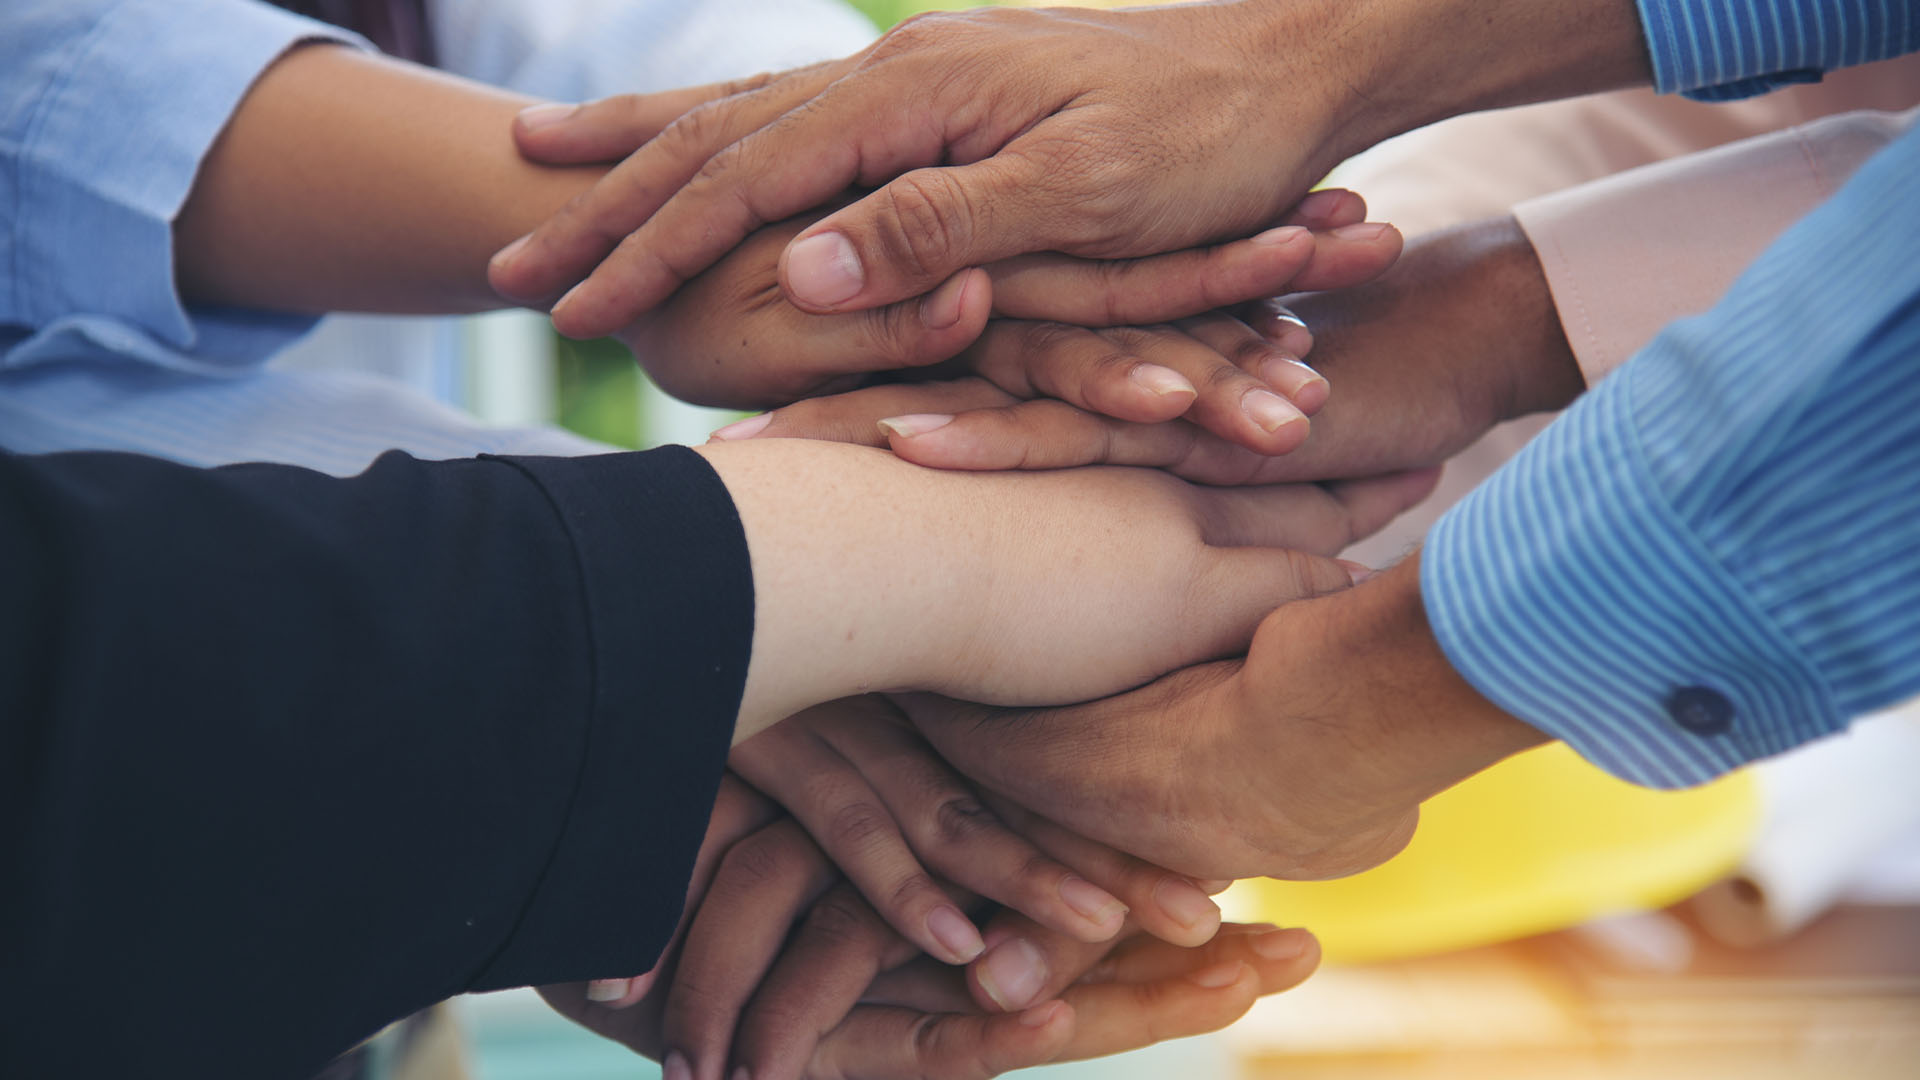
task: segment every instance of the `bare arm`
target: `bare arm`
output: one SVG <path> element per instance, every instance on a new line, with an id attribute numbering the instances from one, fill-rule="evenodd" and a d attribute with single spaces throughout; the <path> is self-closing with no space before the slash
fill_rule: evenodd
<path id="1" fill-rule="evenodd" d="M 494 250 L 548 216 L 599 176 L 600 168 L 534 166 L 519 155 L 507 134 L 515 116 L 530 100 L 421 67 L 335 45 L 311 45 L 291 52 L 263 74 L 209 154 L 175 227 L 176 271 L 183 294 L 193 302 L 309 312 L 352 310 L 415 313 L 479 311 L 504 305 L 486 283 L 486 260 Z"/>

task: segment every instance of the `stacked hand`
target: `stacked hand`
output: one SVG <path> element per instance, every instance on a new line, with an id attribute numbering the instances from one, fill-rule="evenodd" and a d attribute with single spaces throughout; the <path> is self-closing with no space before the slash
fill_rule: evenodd
<path id="1" fill-rule="evenodd" d="M 668 1061 L 668 1079 L 899 1072 L 986 1072 L 1137 1044 L 1148 999 L 1156 1002 L 1148 1038 L 1209 1027 L 1312 968 L 1298 934 L 1219 927 L 1201 884 L 1243 876 L 1329 877 L 1373 866 L 1407 842 L 1422 799 L 1539 738 L 1459 680 L 1424 624 L 1416 559 L 1356 589 L 1303 572 L 1289 602 L 1266 616 L 1245 658 L 1199 665 L 1106 700 L 1038 712 L 989 709 L 923 694 L 900 698 L 913 723 L 874 697 L 804 711 L 738 746 L 731 767 L 786 814 L 731 780 L 722 795 L 679 936 L 648 976 L 549 992 L 571 1015 Z M 518 131 L 523 151 L 553 163 L 607 160 L 644 146 L 585 197 L 494 261 L 494 283 L 518 296 L 551 298 L 605 257 L 554 309 L 568 333 L 618 332 L 666 388 L 694 401 L 781 407 L 717 433 L 730 443 L 793 435 L 883 446 L 918 464 L 975 471 L 1111 464 L 1154 466 L 1203 484 L 1353 480 L 1199 512 L 1202 520 L 1262 543 L 1331 554 L 1426 491 L 1432 473 L 1375 481 L 1379 474 L 1439 463 L 1499 419 L 1566 403 L 1581 387 L 1530 248 L 1508 219 L 1423 240 L 1389 273 L 1400 239 L 1348 192 L 1324 192 L 1281 214 L 1272 185 L 1210 230 L 1148 203 L 1145 218 L 1174 232 L 1085 237 L 1072 213 L 1022 234 L 1077 257 L 969 241 L 927 252 L 889 242 L 889 219 L 924 173 L 836 214 L 787 216 L 901 165 L 861 165 L 852 176 L 799 163 L 806 197 L 750 195 L 741 219 L 695 238 L 689 214 L 648 195 L 685 182 L 663 160 L 751 130 L 752 111 L 830 95 L 842 74 L 915 55 L 879 49 L 854 62 L 795 74 L 692 112 L 647 144 L 658 123 L 629 99 L 612 99 Z M 698 209 L 756 142 L 780 146 L 798 119 L 772 127 L 723 152 L 675 201 Z M 1142 524 L 1187 516 L 1211 501 L 1115 477 Z M 808 290 L 876 251 L 887 272 L 828 302 Z M 959 170 L 959 184 L 1003 182 L 1024 158 L 1003 153 L 991 169 Z M 1151 253 L 1266 229 L 1214 247 Z M 1106 658 L 1137 673 L 1148 659 Z"/>
<path id="2" fill-rule="evenodd" d="M 794 819 L 730 776 L 723 784 L 689 890 L 687 914 L 660 965 L 640 979 L 549 987 L 542 992 L 564 1014 L 665 1064 L 667 1080 L 718 1080 L 742 1069 L 755 1078 L 875 1076 L 979 1077 L 1046 1062 L 1105 1055 L 1163 1039 L 1215 1030 L 1243 1013 L 1256 996 L 1289 988 L 1306 977 L 1318 961 L 1318 947 L 1304 931 L 1232 926 L 1214 936 L 1218 915 L 1203 919 L 1205 945 L 1175 946 L 1138 936 L 1131 920 L 1113 919 L 1095 942 L 1043 926 L 1006 909 L 987 923 L 985 954 L 964 971 L 920 956 L 840 874 L 884 871 L 886 861 L 856 854 L 835 866 Z M 1071 847 L 1085 873 L 1108 878 L 1124 893 L 1132 885 L 1177 886 L 1181 911 L 1212 904 L 1188 881 L 1137 864 L 1055 827 L 1043 830 L 1051 843 Z M 979 827 L 953 841 L 955 857 L 992 860 L 1021 838 L 983 809 L 972 817 Z M 932 789 L 902 816 L 914 828 L 935 826 L 955 789 Z M 1136 911 L 1164 921 L 1155 889 Z M 903 754 L 940 773 L 938 761 L 923 748 Z M 1041 857 L 1029 878 L 1049 877 L 1057 867 Z M 949 885 L 954 902 L 975 907 L 975 898 Z M 885 706 L 867 701 L 849 707 L 868 712 Z"/>

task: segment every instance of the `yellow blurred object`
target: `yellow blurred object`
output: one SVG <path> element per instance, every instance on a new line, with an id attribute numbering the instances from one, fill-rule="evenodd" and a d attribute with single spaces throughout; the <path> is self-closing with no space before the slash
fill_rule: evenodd
<path id="1" fill-rule="evenodd" d="M 1293 882 L 1263 879 L 1239 883 L 1220 899 L 1229 919 L 1308 927 L 1319 937 L 1329 962 L 1363 963 L 1450 951 L 1558 929 L 1621 911 L 1661 907 L 1680 900 L 1727 874 L 1743 856 L 1758 824 L 1759 806 L 1753 777 L 1744 770 L 1699 788 L 1675 792 L 1644 789 L 1613 778 L 1559 743 L 1514 757 L 1425 803 L 1416 837 L 1400 855 L 1371 871 L 1332 882 Z"/>

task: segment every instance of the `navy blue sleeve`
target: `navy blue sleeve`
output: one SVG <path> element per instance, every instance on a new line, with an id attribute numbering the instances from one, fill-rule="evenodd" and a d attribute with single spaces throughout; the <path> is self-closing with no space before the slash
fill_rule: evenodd
<path id="1" fill-rule="evenodd" d="M 674 926 L 731 737 L 752 637 L 752 588 L 744 537 L 726 490 L 698 454 L 674 449 L 577 459 L 496 458 L 430 463 L 391 453 L 354 479 L 260 464 L 201 470 L 123 454 L 0 455 L 0 845 L 8 885 L 0 895 L 0 1076 L 303 1077 L 388 1021 L 460 991 L 635 973 L 650 967 Z"/>

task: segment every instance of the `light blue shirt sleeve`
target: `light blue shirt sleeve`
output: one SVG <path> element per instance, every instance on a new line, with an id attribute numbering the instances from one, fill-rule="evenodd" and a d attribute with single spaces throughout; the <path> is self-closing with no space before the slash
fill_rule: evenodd
<path id="1" fill-rule="evenodd" d="M 10 0 L 0 35 L 0 198 L 9 209 L 0 227 L 0 368 L 14 368 L 95 351 L 185 371 L 218 371 L 257 364 L 310 325 L 309 319 L 255 314 L 208 317 L 185 307 L 174 286 L 171 224 L 183 204 L 202 160 L 258 75 L 285 51 L 304 40 L 359 41 L 348 34 L 251 0 Z"/>
<path id="2" fill-rule="evenodd" d="M 732 79 L 760 71 L 778 71 L 852 54 L 869 44 L 877 33 L 868 19 L 841 0 L 429 0 L 428 9 L 438 65 L 449 71 L 530 94 L 567 101 L 585 100 L 624 92 L 650 92 Z"/>
<path id="3" fill-rule="evenodd" d="M 1920 128 L 1879 153 L 1831 200 L 1781 237 L 1707 314 L 1675 323 L 1436 524 L 1423 559 L 1422 592 L 1439 643 L 1461 673 L 1492 701 L 1621 777 L 1657 787 L 1685 786 L 1836 731 L 1852 718 L 1920 692 Z"/>
<path id="4" fill-rule="evenodd" d="M 1664 93 L 1680 92 L 1702 101 L 1730 100 L 1757 95 L 1787 84 L 1819 81 L 1825 72 L 1920 50 L 1920 3 L 1915 0 L 1637 0 L 1651 55 L 1656 89 Z"/>

